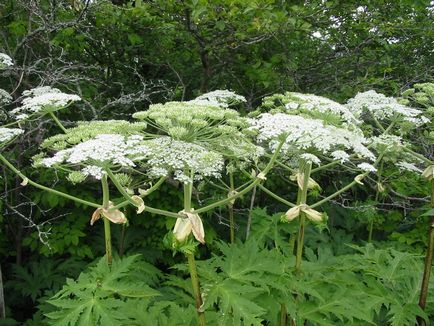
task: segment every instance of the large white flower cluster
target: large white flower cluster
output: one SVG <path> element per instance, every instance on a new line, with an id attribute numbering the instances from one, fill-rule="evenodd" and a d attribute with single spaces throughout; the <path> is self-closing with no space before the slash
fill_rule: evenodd
<path id="1" fill-rule="evenodd" d="M 8 92 L 3 89 L 0 88 L 0 106 L 2 106 L 8 104 L 12 101 L 12 98 Z"/>
<path id="2" fill-rule="evenodd" d="M 377 119 L 381 121 L 395 117 L 401 118 L 405 121 L 418 125 L 429 122 L 429 119 L 422 115 L 423 111 L 400 104 L 395 98 L 385 96 L 372 90 L 361 93 L 358 93 L 355 97 L 349 100 L 346 105 L 347 107 L 355 116 L 360 117 L 365 109 L 368 111 Z"/>
<path id="3" fill-rule="evenodd" d="M 404 146 L 402 138 L 396 135 L 382 134 L 383 135 L 375 136 L 370 138 L 370 142 L 372 147 L 373 148 L 379 152 L 383 153 L 390 152 L 397 152 L 401 151 L 403 146 Z"/>
<path id="4" fill-rule="evenodd" d="M 228 107 L 231 105 L 237 104 L 241 102 L 246 102 L 246 98 L 242 96 L 228 90 L 214 90 L 216 91 L 209 92 L 201 95 L 193 100 L 187 102 L 190 103 L 204 105 L 210 105 L 222 107 Z"/>
<path id="5" fill-rule="evenodd" d="M 0 143 L 7 142 L 11 140 L 15 137 L 19 135 L 24 133 L 24 130 L 17 128 L 6 128 L 0 127 Z"/>
<path id="6" fill-rule="evenodd" d="M 145 160 L 149 168 L 149 176 L 156 177 L 166 176 L 170 173 L 174 173 L 174 178 L 184 183 L 190 183 L 196 180 L 200 180 L 204 177 L 214 177 L 218 178 L 224 166 L 224 161 L 222 155 L 198 145 L 181 141 L 175 140 L 169 137 L 161 137 L 146 142 L 148 150 Z"/>
<path id="7" fill-rule="evenodd" d="M 143 144 L 143 136 L 138 135 L 126 136 L 115 134 L 101 134 L 90 140 L 78 144 L 70 148 L 58 151 L 53 157 L 44 158 L 35 164 L 47 167 L 51 167 L 58 164 L 67 163 L 74 165 L 96 166 L 101 168 L 117 166 L 130 167 L 134 167 L 136 161 L 144 158 L 148 152 L 148 147 Z M 99 168 L 94 174 L 91 172 L 96 170 L 87 168 L 85 172 L 94 176 L 99 176 L 101 172 Z"/>
<path id="8" fill-rule="evenodd" d="M 106 120 L 104 121 L 96 120 L 94 121 L 79 121 L 76 127 L 68 128 L 65 133 L 55 135 L 44 140 L 41 147 L 56 150 L 60 150 L 68 147 L 91 139 L 101 134 L 118 134 L 127 136 L 130 135 L 138 134 L 145 129 L 147 125 L 146 122 L 137 122 L 133 123 L 123 120 Z"/>
<path id="9" fill-rule="evenodd" d="M 301 116 L 278 113 L 275 114 L 265 113 L 260 115 L 257 119 L 250 119 L 251 126 L 250 130 L 256 131 L 258 143 L 268 143 L 271 150 L 274 150 L 282 136 L 287 137 L 282 149 L 283 153 L 300 152 L 306 152 L 318 153 L 344 161 L 351 155 L 347 152 L 354 152 L 358 157 L 374 160 L 376 156 L 364 145 L 368 142 L 360 130 L 351 130 L 324 124 L 322 120 L 306 118 Z"/>
<path id="10" fill-rule="evenodd" d="M 22 106 L 15 109 L 10 112 L 17 120 L 23 120 L 28 118 L 32 115 L 38 113 L 44 113 L 56 111 L 61 109 L 76 101 L 81 101 L 80 97 L 76 95 L 63 93 L 58 88 L 52 88 L 48 86 L 34 88 L 32 90 L 23 92 L 24 98 L 22 102 Z"/>
<path id="11" fill-rule="evenodd" d="M 284 94 L 285 96 L 285 108 L 289 111 L 296 110 L 300 110 L 317 112 L 325 114 L 329 114 L 337 116 L 344 122 L 348 124 L 360 124 L 360 122 L 353 114 L 350 110 L 343 105 L 327 98 L 311 94 L 306 94 L 294 92 L 288 92 Z"/>
<path id="12" fill-rule="evenodd" d="M 0 69 L 2 69 L 13 65 L 13 62 L 11 57 L 4 53 L 0 53 Z"/>

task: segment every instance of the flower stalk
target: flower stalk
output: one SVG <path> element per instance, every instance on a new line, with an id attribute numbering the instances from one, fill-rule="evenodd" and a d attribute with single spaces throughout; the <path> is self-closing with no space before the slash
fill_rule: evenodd
<path id="1" fill-rule="evenodd" d="M 203 303 L 200 289 L 200 285 L 195 258 L 194 257 L 194 253 L 188 253 L 184 255 L 186 255 L 188 262 L 188 266 L 190 274 L 192 284 L 194 299 L 195 297 L 196 308 L 198 316 L 198 326 L 205 326 L 206 324 L 204 312 L 201 309 Z M 190 183 L 184 183 L 184 212 L 189 213 L 192 211 L 192 207 L 191 202 L 192 197 L 193 183 L 189 182 Z"/>
<path id="2" fill-rule="evenodd" d="M 306 216 L 304 212 L 300 212 L 299 221 L 299 229 L 297 237 L 296 257 L 295 270 L 297 272 L 299 272 L 301 268 L 302 257 L 304 242 L 305 224 L 306 220 Z M 303 187 L 298 189 L 297 201 L 297 205 L 302 205 L 307 203 L 307 197 L 308 185 L 311 172 L 312 163 L 302 162 L 300 165 L 300 170 L 303 175 Z"/>
<path id="3" fill-rule="evenodd" d="M 107 217 L 103 217 L 104 225 L 105 246 L 106 252 L 107 264 L 108 264 L 110 268 L 112 264 L 112 250 L 111 235 L 110 222 Z M 103 209 L 108 209 L 109 205 L 109 189 L 106 175 L 103 175 L 103 176 L 101 180 L 103 196 Z"/>
<path id="4" fill-rule="evenodd" d="M 56 116 L 54 113 L 55 112 L 50 111 L 49 114 L 53 120 L 64 133 L 67 133 L 67 130 Z"/>
<path id="5" fill-rule="evenodd" d="M 434 216 L 431 216 L 430 221 L 428 236 L 428 245 L 425 258 L 424 271 L 422 279 L 421 290 L 419 300 L 419 305 L 423 311 L 425 308 L 428 294 L 429 282 L 431 274 L 433 258 L 434 248 Z M 434 178 L 431 181 L 431 207 L 434 208 Z M 417 318 L 418 325 L 425 325 L 421 317 Z"/>
<path id="6" fill-rule="evenodd" d="M 235 230 L 234 211 L 234 204 L 235 200 L 231 201 L 229 201 L 228 206 L 229 215 L 230 227 L 230 242 L 232 245 L 235 241 Z M 230 184 L 229 197 L 234 194 L 234 180 L 233 173 L 229 171 L 229 180 Z"/>

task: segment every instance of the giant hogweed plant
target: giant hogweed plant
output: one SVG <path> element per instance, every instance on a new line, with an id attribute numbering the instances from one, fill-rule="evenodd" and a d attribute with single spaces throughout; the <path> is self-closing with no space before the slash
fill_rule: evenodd
<path id="1" fill-rule="evenodd" d="M 54 113 L 69 106 L 80 98 L 50 87 L 41 87 L 24 93 L 22 106 L 10 112 L 16 121 L 8 125 L 25 126 L 26 121 L 50 116 L 63 132 L 47 139 L 42 144 L 43 152 L 34 157 L 34 167 L 55 169 L 76 185 L 90 178 L 101 183 L 102 198 L 100 203 L 90 202 L 39 184 L 29 179 L 0 153 L 2 163 L 23 179 L 22 185 L 30 185 L 94 208 L 91 224 L 102 218 L 104 226 L 107 268 L 104 272 L 100 261 L 98 269 L 108 278 L 121 281 L 132 269 L 122 271 L 122 262 L 113 259 L 111 240 L 111 223 L 126 224 L 128 219 L 121 210 L 128 205 L 136 207 L 138 213 L 147 212 L 176 219 L 173 235 L 173 248 L 186 254 L 199 325 L 205 325 L 207 310 L 225 298 L 224 292 L 217 292 L 214 299 L 207 301 L 206 294 L 201 289 L 194 253 L 196 244 L 191 235 L 200 243 L 205 243 L 205 232 L 200 214 L 225 204 L 231 209 L 235 199 L 258 187 L 289 207 L 284 218 L 287 222 L 298 220 L 294 270 L 300 279 L 306 221 L 325 222 L 327 216 L 314 209 L 360 183 L 370 173 L 375 173 L 385 153 L 377 150 L 374 139 L 363 136 L 360 119 L 362 110 L 367 108 L 380 131 L 376 137 L 383 140 L 397 124 L 396 120 L 384 128 L 379 120 L 396 115 L 387 113 L 380 115 L 372 113 L 366 104 L 355 110 L 318 96 L 292 93 L 265 98 L 263 107 L 268 111 L 250 119 L 244 118 L 236 111 L 228 108 L 231 104 L 244 101 L 242 97 L 226 91 L 218 91 L 206 94 L 192 101 L 151 105 L 147 111 L 138 112 L 132 116 L 141 122 L 111 121 L 78 122 L 76 127 L 66 128 Z M 138 292 L 131 286 L 114 283 L 107 288 L 83 286 L 78 279 L 77 287 L 71 282 L 54 298 L 53 305 L 61 310 L 47 315 L 56 323 L 74 325 L 84 320 L 104 324 L 110 322 L 132 323 L 132 319 L 121 315 L 115 301 L 120 300 L 124 303 L 133 298 L 159 295 L 153 290 Z M 312 179 L 313 173 L 338 165 L 351 173 L 357 174 L 352 182 L 316 203 L 308 203 L 309 190 L 320 186 Z M 155 191 L 170 177 L 183 185 L 184 206 L 180 212 L 167 211 L 145 205 L 146 196 Z M 221 179 L 225 170 L 230 176 L 229 197 L 201 207 L 192 207 L 192 193 L 197 182 L 207 183 L 209 178 Z M 290 179 L 296 182 L 297 203 L 292 203 L 267 189 L 262 184 L 275 164 L 290 173 Z M 285 325 L 289 314 L 292 323 L 301 320 L 285 296 L 278 296 L 275 301 L 280 303 L 280 324 Z M 255 317 L 240 313 L 236 315 L 238 299 L 222 307 L 239 321 L 255 324 Z M 23 132 L 21 128 L 2 128 L 1 138 L 3 147 Z M 406 116 L 402 107 L 398 107 L 397 115 L 401 114 L 406 122 L 418 124 L 426 122 L 416 109 Z M 238 170 L 253 180 L 236 188 L 233 176 Z M 120 202 L 111 202 L 113 187 L 125 199 Z M 255 173 L 246 172 L 249 166 L 254 166 Z M 231 227 L 231 241 L 234 241 L 233 221 Z M 291 292 L 290 296 L 297 300 L 298 294 Z M 168 309 L 172 306 L 163 304 Z"/>
<path id="2" fill-rule="evenodd" d="M 261 181 L 270 170 L 279 151 L 275 153 L 265 168 L 251 184 L 243 187 L 238 193 L 228 198 L 198 209 L 194 211 L 191 202 L 193 182 L 209 177 L 219 177 L 224 167 L 225 159 L 230 162 L 235 157 L 241 160 L 249 160 L 256 157 L 260 149 L 245 140 L 240 130 L 246 122 L 237 112 L 226 108 L 225 101 L 231 94 L 222 92 L 223 96 L 211 95 L 217 100 L 200 99 L 200 103 L 182 103 L 172 102 L 165 105 L 154 105 L 146 112 L 136 113 L 135 118 L 150 120 L 147 123 L 138 123 L 132 124 L 125 121 L 94 121 L 89 123 L 83 122 L 70 129 L 65 128 L 53 113 L 67 106 L 78 98 L 47 87 L 40 87 L 23 95 L 33 97 L 28 101 L 24 99 L 23 106 L 11 112 L 19 122 L 31 119 L 36 113 L 41 117 L 48 113 L 64 133 L 47 139 L 42 145 L 46 152 L 34 157 L 34 166 L 51 168 L 68 173 L 67 179 L 74 183 L 81 183 L 88 177 L 101 181 L 102 201 L 99 205 L 49 188 L 30 180 L 14 167 L 4 156 L 0 157 L 6 166 L 23 178 L 23 185 L 29 184 L 86 205 L 97 208 L 91 218 L 91 224 L 102 218 L 104 222 L 107 266 L 111 266 L 113 262 L 110 223 L 123 224 L 127 222 L 126 215 L 119 209 L 129 204 L 136 206 L 138 215 L 144 211 L 177 218 L 174 230 L 174 240 L 182 245 L 192 232 L 198 241 L 204 243 L 204 229 L 199 214 L 218 206 L 223 205 L 246 193 L 255 185 Z M 169 175 L 184 185 L 184 209 L 179 212 L 170 212 L 150 207 L 144 204 L 143 198 L 155 191 Z M 194 257 L 194 249 L 184 250 L 187 256 L 200 324 L 205 324 L 204 316 L 200 309 L 202 302 Z M 115 205 L 110 199 L 110 182 L 126 200 Z M 131 189 L 133 182 L 144 185 L 143 180 L 149 181 L 159 179 L 152 187 L 146 190 L 140 189 Z M 223 151 L 222 142 L 227 143 Z M 136 180 L 131 183 L 124 179 Z M 54 151 L 54 155 L 44 153 Z M 15 134 L 19 131 L 11 129 Z M 145 130 L 149 123 L 149 130 Z M 130 188 L 124 186 L 129 183 Z"/>

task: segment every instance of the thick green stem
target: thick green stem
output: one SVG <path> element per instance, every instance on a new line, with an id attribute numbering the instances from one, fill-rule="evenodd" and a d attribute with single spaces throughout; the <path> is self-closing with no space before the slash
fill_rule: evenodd
<path id="1" fill-rule="evenodd" d="M 299 219 L 299 229 L 297 237 L 296 260 L 295 268 L 296 272 L 300 272 L 303 250 L 304 242 L 305 226 L 305 222 L 306 218 L 304 213 L 301 211 Z M 306 204 L 307 200 L 308 184 L 310 176 L 311 170 L 311 163 L 302 162 L 300 165 L 300 173 L 303 173 L 303 188 L 299 190 L 299 194 L 297 202 L 297 205 Z"/>
<path id="2" fill-rule="evenodd" d="M 235 230 L 234 211 L 234 202 L 230 201 L 228 204 L 229 217 L 230 225 L 230 241 L 232 245 L 235 241 Z M 229 196 L 231 196 L 233 194 L 234 190 L 234 181 L 233 174 L 231 171 L 229 174 L 230 183 L 230 187 Z"/>
<path id="3" fill-rule="evenodd" d="M 196 262 L 195 261 L 194 254 L 186 254 L 188 261 L 188 265 L 193 289 L 193 293 L 195 298 L 196 309 L 198 314 L 198 325 L 201 326 L 205 326 L 206 324 L 204 312 L 202 310 L 201 311 L 203 302 L 201 296 L 199 278 L 197 272 Z"/>
<path id="4" fill-rule="evenodd" d="M 375 203 L 377 204 L 379 197 L 380 193 L 379 186 L 381 182 L 383 166 L 385 165 L 384 164 L 382 160 L 379 168 L 377 172 L 377 187 L 375 197 Z M 371 222 L 370 220 L 369 227 L 368 242 L 370 243 L 372 242 L 374 223 L 374 217 L 372 217 Z"/>
<path id="5" fill-rule="evenodd" d="M 425 309 L 428 293 L 429 284 L 432 267 L 433 256 L 434 248 L 434 215 L 430 220 L 429 230 L 428 237 L 428 245 L 426 253 L 423 276 L 422 280 L 421 289 L 419 300 L 419 305 L 423 311 Z M 431 207 L 434 208 L 434 180 L 431 180 Z M 424 324 L 423 320 L 419 317 L 417 321 L 419 326 Z"/>
<path id="6" fill-rule="evenodd" d="M 49 114 L 54 121 L 64 133 L 67 133 L 67 130 L 56 116 L 53 112 L 50 111 Z"/>
<path id="7" fill-rule="evenodd" d="M 203 304 L 201 295 L 199 278 L 197 273 L 197 269 L 195 260 L 193 252 L 186 255 L 188 261 L 188 265 L 192 284 L 193 292 L 195 298 L 196 308 L 198 316 L 198 325 L 202 326 L 206 325 L 204 312 L 201 309 Z M 191 200 L 192 196 L 193 184 L 191 183 L 184 183 L 184 211 L 189 213 L 192 209 Z"/>
<path id="8" fill-rule="evenodd" d="M 110 221 L 105 217 L 103 217 L 104 225 L 105 244 L 106 252 L 107 263 L 110 267 L 112 263 L 112 247 L 111 238 Z M 106 175 L 103 175 L 102 179 L 101 180 L 103 196 L 103 208 L 106 209 L 109 207 L 109 189 Z"/>
<path id="9" fill-rule="evenodd" d="M 24 180 L 26 180 L 27 184 L 31 185 L 37 188 L 57 195 L 74 201 L 78 203 L 92 207 L 99 208 L 101 207 L 101 205 L 96 203 L 90 202 L 79 198 L 62 192 L 56 190 L 39 184 L 31 180 L 22 173 L 17 169 L 1 154 L 0 155 L 0 161 L 2 161 L 7 167 Z"/>
<path id="10" fill-rule="evenodd" d="M 282 326 L 286 326 L 287 324 L 287 312 L 285 304 L 281 304 L 280 315 L 280 321 L 279 325 Z"/>

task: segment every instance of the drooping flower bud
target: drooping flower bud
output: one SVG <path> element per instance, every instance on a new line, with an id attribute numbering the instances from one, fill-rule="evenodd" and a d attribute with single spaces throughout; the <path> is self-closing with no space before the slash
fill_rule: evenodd
<path id="1" fill-rule="evenodd" d="M 355 182 L 361 185 L 364 185 L 362 181 L 364 179 L 365 175 L 364 174 L 361 174 L 357 175 L 354 179 Z"/>
<path id="2" fill-rule="evenodd" d="M 303 190 L 304 174 L 305 173 L 297 172 L 290 177 L 290 180 L 295 181 L 297 181 L 297 183 L 300 189 Z M 319 184 L 313 179 L 311 178 L 309 178 L 308 183 L 308 189 L 316 189 L 321 190 L 321 188 Z"/>
<path id="3" fill-rule="evenodd" d="M 130 198 L 136 203 L 137 210 L 137 214 L 138 214 L 142 213 L 145 209 L 145 205 L 143 200 L 140 196 L 134 195 Z"/>
<path id="4" fill-rule="evenodd" d="M 112 202 L 109 202 L 109 207 L 107 208 L 103 208 L 101 207 L 96 209 L 92 215 L 90 223 L 92 225 L 103 216 L 103 217 L 107 218 L 110 222 L 117 224 L 123 224 L 127 223 L 127 220 L 124 213 L 123 213 L 118 209 L 113 209 L 114 205 Z"/>
<path id="5" fill-rule="evenodd" d="M 422 176 L 427 179 L 430 180 L 434 179 L 434 165 L 431 165 L 429 166 L 423 171 Z"/>
<path id="6" fill-rule="evenodd" d="M 204 236 L 205 236 L 204 231 L 202 220 L 200 219 L 199 215 L 193 212 L 186 212 L 184 210 L 178 213 L 187 217 L 183 218 L 178 218 L 175 225 L 173 232 L 177 240 L 181 242 L 183 241 L 192 233 L 197 240 L 203 244 L 205 243 Z"/>
<path id="7" fill-rule="evenodd" d="M 307 218 L 315 222 L 321 222 L 323 219 L 323 215 L 319 212 L 309 207 L 308 205 L 304 204 L 300 204 L 288 210 L 285 215 L 287 220 L 287 221 L 291 221 L 298 217 L 299 216 L 301 212 L 305 213 Z"/>

